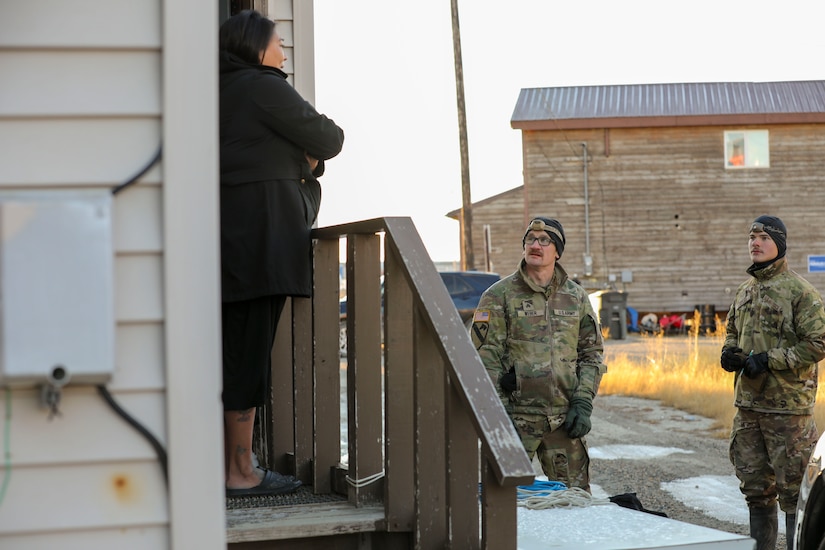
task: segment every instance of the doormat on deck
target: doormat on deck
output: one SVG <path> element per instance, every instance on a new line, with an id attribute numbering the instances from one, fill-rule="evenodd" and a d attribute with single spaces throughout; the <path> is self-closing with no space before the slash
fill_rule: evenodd
<path id="1" fill-rule="evenodd" d="M 311 486 L 302 486 L 294 493 L 288 494 L 243 496 L 226 498 L 226 509 L 240 509 L 270 507 L 285 506 L 291 506 L 305 504 L 315 504 L 333 502 L 347 502 L 347 497 L 336 494 L 313 494 Z"/>

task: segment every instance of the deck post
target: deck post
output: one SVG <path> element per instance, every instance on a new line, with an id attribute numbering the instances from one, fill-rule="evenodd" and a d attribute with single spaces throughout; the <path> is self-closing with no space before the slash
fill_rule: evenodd
<path id="1" fill-rule="evenodd" d="M 384 493 L 388 531 L 411 531 L 414 524 L 415 507 L 414 500 L 414 408 L 413 333 L 413 302 L 411 290 L 403 274 L 397 253 L 390 245 L 385 248 L 385 299 L 384 312 L 385 334 L 385 366 L 384 370 L 385 390 L 385 447 L 386 473 Z"/>

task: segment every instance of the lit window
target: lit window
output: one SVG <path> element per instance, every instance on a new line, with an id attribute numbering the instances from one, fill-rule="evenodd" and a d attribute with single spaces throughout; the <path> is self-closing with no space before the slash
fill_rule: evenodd
<path id="1" fill-rule="evenodd" d="M 766 168 L 770 166 L 769 143 L 768 130 L 750 130 L 746 131 L 724 131 L 725 151 L 725 167 L 729 169 L 752 168 Z"/>

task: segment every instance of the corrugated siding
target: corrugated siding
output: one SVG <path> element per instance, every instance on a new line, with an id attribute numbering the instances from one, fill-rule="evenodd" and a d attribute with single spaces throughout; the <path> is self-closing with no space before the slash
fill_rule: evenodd
<path id="1" fill-rule="evenodd" d="M 91 0 L 44 0 L 36 3 L 18 2 L 4 6 L 0 23 L 0 189 L 26 189 L 46 192 L 54 188 L 111 188 L 127 179 L 152 158 L 161 141 L 161 3 L 154 0 L 118 0 L 104 4 Z M 24 388 L 11 393 L 12 418 L 6 423 L 10 431 L 11 469 L 0 474 L 11 477 L 0 507 L 0 548 L 163 548 L 168 546 L 168 518 L 166 490 L 156 456 L 146 441 L 107 406 L 92 387 L 70 386 L 63 391 L 59 417 L 49 420 L 47 412 L 38 406 L 38 391 Z M 160 168 L 156 168 L 114 199 L 116 362 L 109 389 L 121 405 L 164 442 L 166 418 L 163 348 L 163 239 Z M 0 399 L 5 407 L 6 394 L 0 391 Z"/>
<path id="2" fill-rule="evenodd" d="M 660 117 L 684 117 L 763 114 L 775 115 L 825 112 L 825 81 L 798 81 L 794 82 L 760 82 L 686 83 L 534 88 L 521 90 L 511 120 L 514 127 L 529 121 L 560 121 L 578 119 Z"/>

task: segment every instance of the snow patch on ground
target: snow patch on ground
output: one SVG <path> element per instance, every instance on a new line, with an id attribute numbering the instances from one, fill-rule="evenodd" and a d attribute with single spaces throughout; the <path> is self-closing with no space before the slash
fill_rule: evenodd
<path id="1" fill-rule="evenodd" d="M 640 445 L 606 445 L 604 446 L 589 448 L 589 454 L 591 459 L 602 459 L 606 460 L 625 459 L 646 459 L 663 457 L 671 454 L 680 453 L 686 453 L 691 454 L 693 451 L 672 447 L 664 447 Z"/>
<path id="2" fill-rule="evenodd" d="M 661 483 L 661 488 L 671 494 L 678 500 L 688 506 L 701 510 L 707 515 L 737 524 L 748 525 L 748 510 L 743 496 L 740 492 L 738 479 L 734 475 L 726 476 L 712 476 L 708 475 Z M 785 533 L 784 515 L 779 513 L 779 533 Z"/>
<path id="3" fill-rule="evenodd" d="M 749 525 L 748 510 L 744 498 L 739 490 L 739 481 L 734 475 L 724 476 L 707 475 L 661 483 L 661 488 L 682 503 L 720 520 L 742 525 Z M 609 460 L 618 459 L 641 459 L 662 457 L 676 453 L 692 453 L 692 451 L 671 447 L 663 447 L 636 445 L 608 445 L 589 449 L 590 457 Z M 592 488 L 594 497 L 604 498 L 608 496 L 595 484 Z M 779 529 L 783 534 L 785 530 L 784 521 L 779 521 Z"/>

